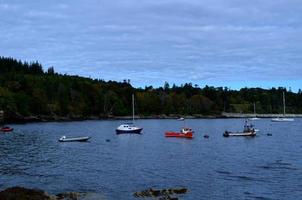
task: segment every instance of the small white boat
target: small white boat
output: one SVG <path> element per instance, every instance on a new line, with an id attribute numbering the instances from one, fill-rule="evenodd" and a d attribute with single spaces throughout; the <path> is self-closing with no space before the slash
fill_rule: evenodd
<path id="1" fill-rule="evenodd" d="M 177 119 L 179 121 L 184 121 L 186 119 L 182 117 Z"/>
<path id="2" fill-rule="evenodd" d="M 291 122 L 295 120 L 292 118 L 274 118 L 270 120 L 273 122 Z"/>
<path id="3" fill-rule="evenodd" d="M 62 136 L 59 140 L 59 142 L 77 142 L 75 141 L 80 142 L 84 142 L 88 141 L 91 137 L 83 136 L 85 137 L 70 137 Z"/>
<path id="4" fill-rule="evenodd" d="M 243 132 L 233 132 L 225 131 L 223 134 L 224 137 L 235 136 L 252 136 L 252 137 L 256 136 L 256 130 L 252 127 L 255 127 L 251 124 L 248 124 L 246 120 L 245 123 Z"/>
<path id="5" fill-rule="evenodd" d="M 250 121 L 255 121 L 260 120 L 260 118 L 254 117 L 253 118 L 249 118 Z"/>
<path id="6" fill-rule="evenodd" d="M 294 118 L 288 118 L 284 117 L 286 116 L 286 109 L 285 96 L 283 91 L 283 117 L 280 117 L 271 119 L 272 122 L 293 122 L 294 120 Z"/>

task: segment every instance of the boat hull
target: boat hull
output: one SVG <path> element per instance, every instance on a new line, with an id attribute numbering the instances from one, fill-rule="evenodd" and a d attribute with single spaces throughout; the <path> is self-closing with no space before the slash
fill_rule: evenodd
<path id="1" fill-rule="evenodd" d="M 249 118 L 250 121 L 257 121 L 261 119 L 259 118 L 255 117 L 253 118 Z"/>
<path id="2" fill-rule="evenodd" d="M 295 120 L 292 118 L 274 118 L 270 120 L 273 122 L 291 122 Z"/>
<path id="3" fill-rule="evenodd" d="M 65 138 L 63 139 L 64 138 L 59 139 L 59 142 L 86 142 L 92 137 L 79 137 L 75 138 Z"/>
<path id="4" fill-rule="evenodd" d="M 193 134 L 192 132 L 186 133 L 171 132 L 166 132 L 165 135 L 165 137 L 172 137 L 181 138 L 185 138 L 192 139 L 193 138 Z"/>
<path id="5" fill-rule="evenodd" d="M 139 128 L 135 129 L 127 130 L 116 129 L 116 134 L 141 134 L 141 133 L 143 129 L 144 128 Z"/>
<path id="6" fill-rule="evenodd" d="M 7 127 L 2 127 L 0 130 L 0 131 L 5 132 L 10 132 L 14 130 L 13 128 Z"/>
<path id="7" fill-rule="evenodd" d="M 229 132 L 227 131 L 223 133 L 223 135 L 224 137 L 237 136 L 249 137 L 253 137 L 256 136 L 256 132 Z"/>

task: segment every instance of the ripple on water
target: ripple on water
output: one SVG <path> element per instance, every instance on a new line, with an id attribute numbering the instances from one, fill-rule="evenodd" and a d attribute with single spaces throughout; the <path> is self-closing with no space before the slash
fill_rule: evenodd
<path id="1" fill-rule="evenodd" d="M 138 124 L 146 130 L 142 136 L 116 136 L 114 130 L 122 122 L 105 120 L 63 123 L 36 123 L 21 125 L 13 125 L 16 131 L 9 135 L 0 135 L 0 187 L 5 188 L 12 184 L 37 187 L 52 193 L 56 193 L 73 190 L 100 192 L 105 194 L 109 200 L 114 199 L 131 200 L 133 192 L 149 188 L 164 188 L 178 186 L 184 186 L 190 190 L 184 199 L 275 199 L 281 195 L 286 199 L 298 199 L 302 176 L 300 172 L 302 161 L 298 159 L 301 152 L 302 135 L 300 131 L 290 130 L 292 128 L 284 124 L 279 124 L 273 127 L 269 127 L 269 120 L 264 119 L 257 122 L 257 127 L 265 132 L 273 133 L 279 137 L 234 138 L 230 140 L 221 137 L 221 131 L 227 129 L 238 130 L 242 129 L 242 119 L 189 120 L 185 122 L 197 132 L 194 140 L 167 140 L 162 134 L 167 130 L 176 128 L 175 120 L 139 120 Z M 63 134 L 74 136 L 84 134 L 91 135 L 92 139 L 90 143 L 61 144 L 56 141 Z M 205 143 L 199 143 L 205 139 L 200 133 L 209 133 L 212 138 Z M 296 123 L 302 131 L 302 119 Z M 279 130 L 283 125 L 288 131 L 284 132 Z M 270 130 L 278 126 L 278 129 Z"/>
<path id="2" fill-rule="evenodd" d="M 294 168 L 292 164 L 287 162 L 283 162 L 282 160 L 277 160 L 273 162 L 269 162 L 265 165 L 256 166 L 258 167 L 258 168 L 266 170 L 273 170 L 277 171 L 282 170 L 288 170 L 292 171 L 299 170 L 299 169 L 295 167 Z"/>
<path id="3" fill-rule="evenodd" d="M 217 173 L 222 174 L 230 175 L 231 173 L 232 172 L 224 171 L 215 170 Z"/>
<path id="4" fill-rule="evenodd" d="M 265 197 L 261 196 L 251 196 L 252 198 L 260 200 L 272 200 L 272 198 Z"/>

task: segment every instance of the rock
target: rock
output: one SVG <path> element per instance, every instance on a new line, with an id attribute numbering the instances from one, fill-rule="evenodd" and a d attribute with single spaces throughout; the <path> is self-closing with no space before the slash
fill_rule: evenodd
<path id="1" fill-rule="evenodd" d="M 132 195 L 137 198 L 154 197 L 162 197 L 159 199 L 164 200 L 177 200 L 178 198 L 170 196 L 173 195 L 178 195 L 187 193 L 187 189 L 185 188 L 173 188 L 167 189 L 155 190 L 151 188 L 143 191 L 136 192 Z"/>
<path id="2" fill-rule="evenodd" d="M 105 200 L 105 197 L 103 195 L 95 193 L 91 193 L 73 192 L 65 192 L 56 195 L 56 200 Z"/>
<path id="3" fill-rule="evenodd" d="M 14 187 L 10 188 L 7 188 L 7 189 L 0 192 L 0 200 L 103 200 L 107 199 L 102 195 L 97 193 L 91 193 L 67 192 L 61 193 L 54 196 L 48 194 L 42 190 L 36 189 L 29 189 L 21 187 Z"/>
<path id="4" fill-rule="evenodd" d="M 8 188 L 0 192 L 0 199 L 3 200 L 54 200 L 54 198 L 48 195 L 48 194 L 41 190 L 37 189 L 29 189 L 21 187 L 11 187 L 13 188 Z"/>

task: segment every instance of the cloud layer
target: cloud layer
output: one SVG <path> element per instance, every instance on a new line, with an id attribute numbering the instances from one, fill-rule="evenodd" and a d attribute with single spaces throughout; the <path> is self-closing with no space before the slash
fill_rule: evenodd
<path id="1" fill-rule="evenodd" d="M 26 60 L 39 60 L 44 66 L 55 66 L 56 71 L 63 73 L 83 75 L 107 80 L 111 79 L 116 80 L 130 79 L 136 86 L 153 85 L 161 85 L 165 81 L 172 83 L 178 83 L 190 82 L 203 84 L 208 83 L 222 83 L 251 81 L 264 82 L 302 80 L 302 4 L 300 0 L 268 0 L 264 1 L 256 0 L 252 1 L 232 0 L 228 1 L 220 0 L 164 0 L 160 1 L 142 0 L 119 0 L 111 1 L 91 0 L 87 1 L 81 0 L 65 1 L 55 0 L 33 1 L 9 0 L 0 0 L 0 55 L 14 57 Z"/>

